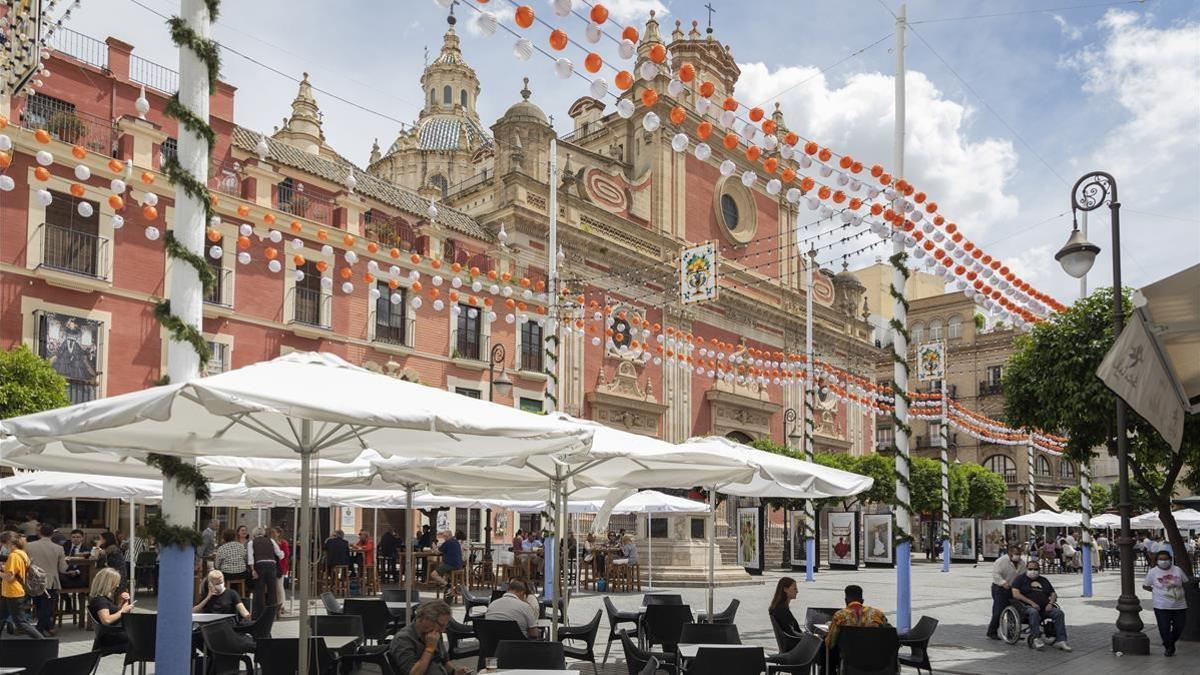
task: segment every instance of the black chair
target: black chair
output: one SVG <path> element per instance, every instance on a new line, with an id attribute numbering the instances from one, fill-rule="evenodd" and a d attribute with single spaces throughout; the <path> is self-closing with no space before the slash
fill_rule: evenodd
<path id="1" fill-rule="evenodd" d="M 605 653 L 602 661 L 606 664 L 612 642 L 619 640 L 620 624 L 629 623 L 633 626 L 629 633 L 632 637 L 637 637 L 639 633 L 639 616 L 637 612 L 622 612 L 617 609 L 608 596 L 604 596 L 603 601 L 610 629 L 607 641 Z"/>
<path id="2" fill-rule="evenodd" d="M 92 651 L 100 652 L 102 656 L 124 653 L 128 645 L 128 639 L 123 628 L 119 625 L 109 626 L 100 621 L 96 613 L 88 605 L 87 614 L 92 624 L 96 628 L 92 646 Z"/>
<path id="3" fill-rule="evenodd" d="M 561 620 L 565 620 L 566 614 L 566 607 L 564 598 L 559 598 L 556 603 L 544 598 L 539 598 L 539 619 L 546 619 L 551 617 L 553 604 L 558 604 L 559 616 Z"/>
<path id="4" fill-rule="evenodd" d="M 298 671 L 299 638 L 264 638 L 256 643 L 255 658 L 258 668 L 258 675 L 295 675 Z M 340 663 L 340 659 L 332 655 L 322 639 L 317 638 L 310 641 L 309 660 L 309 672 L 314 675 L 325 675 L 333 672 Z"/>
<path id="5" fill-rule="evenodd" d="M 661 645 L 664 655 L 676 653 L 680 633 L 684 625 L 694 622 L 691 608 L 687 605 L 652 605 L 647 607 L 641 627 L 644 632 L 645 642 L 648 647 L 653 649 L 654 645 Z"/>
<path id="6" fill-rule="evenodd" d="M 230 621 L 217 621 L 201 626 L 201 634 L 205 648 L 205 658 L 206 664 L 205 675 L 221 675 L 240 672 L 240 668 L 243 664 L 249 673 L 254 673 L 254 665 L 249 655 L 254 649 L 256 645 L 253 639 L 235 632 Z"/>
<path id="7" fill-rule="evenodd" d="M 778 623 L 775 617 L 769 614 L 770 621 L 780 655 L 793 649 L 803 636 L 799 634 L 792 633 Z"/>
<path id="8" fill-rule="evenodd" d="M 378 644 L 382 644 L 390 640 L 393 632 L 390 627 L 393 618 L 384 601 L 373 598 L 348 598 L 344 604 L 344 615 L 355 615 L 361 617 L 364 637 Z"/>
<path id="9" fill-rule="evenodd" d="M 900 644 L 896 629 L 891 626 L 869 627 L 844 626 L 839 628 L 836 645 L 840 656 L 840 675 L 893 675 L 899 672 L 898 652 Z"/>
<path id="10" fill-rule="evenodd" d="M 727 608 L 715 614 L 712 620 L 710 621 L 707 613 L 702 613 L 697 616 L 696 623 L 732 624 L 734 623 L 737 611 L 740 605 L 740 599 L 733 599 L 727 607 Z"/>
<path id="11" fill-rule="evenodd" d="M 788 673 L 792 675 L 811 675 L 813 671 L 813 666 L 817 664 L 822 652 L 823 642 L 821 638 L 811 634 L 807 634 L 798 637 L 794 646 L 788 651 L 775 655 L 767 657 L 768 674 L 777 673 Z"/>
<path id="12" fill-rule="evenodd" d="M 520 639 L 522 640 L 502 640 L 498 643 L 495 654 L 500 668 L 515 668 L 561 670 L 566 668 L 563 645 L 556 642 L 547 642 L 536 640 Z"/>
<path id="13" fill-rule="evenodd" d="M 479 619 L 473 622 L 479 648 L 477 663 L 477 669 L 482 670 L 485 666 L 485 660 L 490 657 L 496 656 L 497 647 L 501 641 L 525 641 L 527 637 L 515 621 Z"/>
<path id="14" fill-rule="evenodd" d="M 586 624 L 577 626 L 560 626 L 558 632 L 559 642 L 574 641 L 583 643 L 583 647 L 564 644 L 564 653 L 568 658 L 591 663 L 593 667 L 593 672 L 597 673 L 594 649 L 594 645 L 598 634 L 599 626 L 603 613 L 598 609 L 592 620 Z"/>
<path id="15" fill-rule="evenodd" d="M 157 553 L 153 551 L 143 551 L 136 556 L 135 563 L 134 578 L 136 584 L 140 587 L 144 586 L 152 591 L 156 591 L 157 581 Z M 140 583 L 145 580 L 145 584 Z"/>
<path id="16" fill-rule="evenodd" d="M 739 633 L 736 625 L 726 624 L 691 623 L 683 625 L 678 639 L 679 643 L 688 644 L 727 644 L 732 645 L 741 644 Z"/>
<path id="17" fill-rule="evenodd" d="M 472 614 L 472 609 L 478 607 L 487 608 L 492 600 L 474 595 L 465 584 L 458 585 L 458 591 L 463 599 L 464 609 L 464 623 L 469 623 L 477 618 L 482 618 L 483 614 Z"/>
<path id="18" fill-rule="evenodd" d="M 0 667 L 11 667 L 24 668 L 27 673 L 38 673 L 44 664 L 58 657 L 59 649 L 59 640 L 55 638 L 6 638 L 0 640 Z"/>
<path id="19" fill-rule="evenodd" d="M 45 662 L 42 666 L 40 671 L 37 671 L 38 675 L 91 675 L 96 669 L 102 654 L 98 652 L 86 652 L 77 655 L 55 658 Z"/>
<path id="20" fill-rule="evenodd" d="M 125 615 L 122 621 L 128 641 L 128 646 L 125 653 L 122 670 L 122 674 L 128 666 L 136 664 L 138 672 L 145 674 L 145 664 L 156 660 L 156 636 L 157 614 L 130 613 Z"/>
<path id="21" fill-rule="evenodd" d="M 642 650 L 630 637 L 628 631 L 621 629 L 618 638 L 621 642 L 629 675 L 641 675 L 652 660 L 656 664 L 653 673 L 660 669 L 665 669 L 671 672 L 675 671 L 673 661 L 669 661 L 664 658 L 660 659 L 661 655 Z"/>
<path id="22" fill-rule="evenodd" d="M 900 664 L 916 668 L 919 674 L 922 670 L 927 670 L 932 674 L 932 668 L 930 663 L 928 645 L 939 623 L 937 619 L 927 616 L 922 616 L 918 622 L 910 631 L 898 637 L 901 648 L 906 646 L 912 649 L 908 655 L 901 654 L 899 658 Z"/>
<path id="23" fill-rule="evenodd" d="M 804 621 L 802 625 L 810 632 L 816 632 L 813 627 L 817 624 L 828 624 L 832 619 L 833 615 L 837 613 L 841 608 L 811 608 L 806 608 Z"/>
<path id="24" fill-rule="evenodd" d="M 235 631 L 249 635 L 257 640 L 258 639 L 271 637 L 271 633 L 281 604 L 268 606 L 256 619 L 248 623 L 235 626 Z"/>
<path id="25" fill-rule="evenodd" d="M 343 611 L 343 604 L 339 601 L 337 599 L 332 592 L 326 591 L 321 594 L 321 599 L 327 614 L 334 615 L 341 614 Z"/>
<path id="26" fill-rule="evenodd" d="M 506 592 L 506 590 L 502 588 L 503 589 L 492 589 L 490 596 L 490 601 L 488 602 L 493 602 L 498 599 L 502 597 Z"/>
<path id="27" fill-rule="evenodd" d="M 471 626 L 460 622 L 451 617 L 447 626 L 446 633 L 448 644 L 448 651 L 451 660 L 466 658 L 479 655 L 479 645 L 475 631 Z"/>
<path id="28" fill-rule="evenodd" d="M 390 672 L 391 668 L 387 656 L 387 645 L 367 645 L 362 615 L 348 613 L 336 616 L 310 616 L 311 634 L 315 637 L 354 637 L 357 641 L 341 648 L 337 653 L 337 658 L 347 669 L 361 663 L 371 663 L 376 665 L 385 673 Z"/>
<path id="29" fill-rule="evenodd" d="M 648 593 L 643 596 L 642 602 L 643 606 L 660 605 L 684 605 L 681 594 L 652 593 Z"/>
<path id="30" fill-rule="evenodd" d="M 631 673 L 631 675 L 656 675 L 659 668 L 659 663 L 657 658 L 653 656 L 650 656 L 642 669 L 637 673 Z"/>
<path id="31" fill-rule="evenodd" d="M 408 590 L 400 587 L 399 589 L 383 589 L 381 593 L 385 602 L 407 602 L 409 599 Z M 414 589 L 412 593 L 412 602 L 420 602 L 420 590 Z"/>
<path id="32" fill-rule="evenodd" d="M 695 658 L 690 661 L 687 671 L 688 675 L 758 675 L 766 669 L 764 652 L 761 647 L 748 647 L 731 648 L 708 648 L 702 647 L 698 650 Z"/>

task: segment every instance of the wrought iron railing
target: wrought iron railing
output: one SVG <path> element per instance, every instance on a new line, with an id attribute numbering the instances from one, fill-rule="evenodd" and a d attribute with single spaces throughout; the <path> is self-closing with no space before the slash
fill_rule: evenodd
<path id="1" fill-rule="evenodd" d="M 64 27 L 59 26 L 50 42 L 50 46 L 60 54 L 64 54 L 82 62 L 103 69 L 108 69 L 108 46 L 102 41 Z"/>
<path id="2" fill-rule="evenodd" d="M 541 372 L 543 369 L 543 345 L 539 342 L 531 345 L 524 342 L 522 344 L 520 359 L 520 366 L 521 370 L 535 372 Z"/>
<path id="3" fill-rule="evenodd" d="M 402 320 L 399 325 L 392 325 L 389 323 L 376 323 L 374 333 L 374 340 L 378 342 L 399 345 L 406 345 L 406 322 Z"/>
<path id="4" fill-rule="evenodd" d="M 979 384 L 979 396 L 997 395 L 1003 392 L 1002 384 L 998 382 L 981 381 Z"/>
<path id="5" fill-rule="evenodd" d="M 605 129 L 605 125 L 600 121 L 587 122 L 587 123 L 563 136 L 561 140 L 578 144 L 588 137 L 601 132 Z"/>
<path id="6" fill-rule="evenodd" d="M 365 224 L 365 230 L 368 238 L 378 242 L 381 246 L 398 248 L 403 251 L 413 250 L 416 239 L 415 231 L 403 218 L 386 216 L 378 213 L 372 213 L 370 221 Z"/>
<path id="7" fill-rule="evenodd" d="M 1006 485 L 1016 485 L 1018 481 L 1018 477 L 1016 471 L 1007 471 L 1002 474 Z"/>
<path id="8" fill-rule="evenodd" d="M 446 192 L 447 196 L 452 195 L 484 183 L 494 175 L 491 169 L 484 169 L 484 170 L 448 187 Z"/>
<path id="9" fill-rule="evenodd" d="M 107 277 L 109 240 L 95 233 L 47 223 L 42 225 L 43 237 L 42 266 L 83 276 L 99 279 L 103 279 Z"/>
<path id="10" fill-rule="evenodd" d="M 318 222 L 329 226 L 331 216 L 334 206 L 330 201 L 307 194 L 299 188 L 294 188 L 281 183 L 276 190 L 276 208 L 286 213 Z"/>
<path id="11" fill-rule="evenodd" d="M 177 71 L 135 55 L 130 57 L 130 70 L 129 77 L 131 81 L 144 85 L 169 95 L 173 95 L 179 89 L 179 75 Z"/>
<path id="12" fill-rule="evenodd" d="M 323 328 L 329 328 L 329 314 L 325 311 L 329 297 L 324 294 L 320 289 L 312 289 L 296 287 L 294 290 L 293 322 Z"/>
<path id="13" fill-rule="evenodd" d="M 227 307 L 233 307 L 232 288 L 232 269 L 210 265 L 215 277 L 215 283 L 203 299 L 205 303 Z"/>
<path id="14" fill-rule="evenodd" d="M 46 129 L 55 139 L 74 145 L 80 145 L 91 151 L 107 156 L 115 156 L 118 132 L 115 124 L 110 120 L 78 111 L 72 103 L 41 94 L 35 94 L 28 97 L 20 113 L 21 125 L 31 129 Z"/>
<path id="15" fill-rule="evenodd" d="M 484 319 L 483 315 L 478 315 L 478 328 L 474 331 L 458 330 L 457 335 L 455 356 L 462 359 L 477 360 L 483 360 L 488 356 L 489 336 L 482 334 L 482 323 Z M 470 311 L 464 308 L 463 312 Z M 479 312 L 484 311 L 480 308 Z"/>

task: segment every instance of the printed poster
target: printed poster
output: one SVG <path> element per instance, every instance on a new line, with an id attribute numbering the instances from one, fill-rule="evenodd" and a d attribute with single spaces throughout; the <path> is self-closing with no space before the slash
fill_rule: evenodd
<path id="1" fill-rule="evenodd" d="M 828 538 L 828 562 L 831 567 L 858 568 L 857 512 L 830 512 L 828 516 L 829 533 Z"/>
<path id="2" fill-rule="evenodd" d="M 975 520 L 971 518 L 951 518 L 951 560 L 977 563 L 976 540 L 976 527 Z"/>
<path id="3" fill-rule="evenodd" d="M 863 558 L 864 562 L 870 565 L 885 565 L 889 566 L 894 564 L 894 558 L 892 540 L 892 513 L 870 514 L 864 516 L 865 549 Z"/>
<path id="4" fill-rule="evenodd" d="M 806 539 L 804 533 L 804 511 L 787 511 L 790 539 L 791 537 L 791 554 L 790 563 L 794 566 L 801 566 L 805 564 L 806 544 Z"/>
<path id="5" fill-rule="evenodd" d="M 717 272 L 717 248 L 715 242 L 710 242 L 683 249 L 680 256 L 679 269 L 681 303 L 686 304 L 716 300 L 718 295 Z"/>
<path id="6" fill-rule="evenodd" d="M 737 564 L 750 569 L 761 569 L 761 563 L 759 553 L 759 509 L 755 507 L 743 507 L 737 509 Z"/>
<path id="7" fill-rule="evenodd" d="M 89 385 L 94 386 L 99 384 L 98 361 L 98 351 L 102 322 L 57 313 L 47 312 L 42 314 L 40 356 L 47 358 L 55 370 L 73 385 Z"/>
<path id="8" fill-rule="evenodd" d="M 921 344 L 917 350 L 917 365 L 918 377 L 920 381 L 940 380 L 944 378 L 945 372 L 945 346 L 941 341 Z"/>
<path id="9" fill-rule="evenodd" d="M 994 560 L 1005 554 L 1006 541 L 1004 520 L 982 520 L 981 524 L 982 536 L 982 554 L 985 560 Z"/>

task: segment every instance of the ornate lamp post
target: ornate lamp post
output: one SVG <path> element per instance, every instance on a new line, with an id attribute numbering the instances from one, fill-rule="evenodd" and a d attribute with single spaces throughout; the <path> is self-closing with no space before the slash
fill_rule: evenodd
<path id="1" fill-rule="evenodd" d="M 784 415 L 784 428 L 785 446 L 791 447 L 798 446 L 803 436 L 799 433 L 798 414 L 796 408 L 787 408 Z M 790 527 L 788 509 L 784 507 L 784 535 L 783 558 L 782 562 L 784 569 L 789 569 L 793 558 L 792 543 L 792 536 L 789 530 Z M 791 445 L 787 444 L 790 440 Z"/>
<path id="2" fill-rule="evenodd" d="M 1087 274 L 1100 250 L 1099 246 L 1089 242 L 1079 229 L 1075 216 L 1076 212 L 1091 212 L 1107 202 L 1111 215 L 1112 237 L 1113 303 L 1112 317 L 1114 337 L 1119 336 L 1124 327 L 1120 257 L 1120 206 L 1115 179 L 1108 173 L 1097 171 L 1083 175 L 1073 186 L 1071 196 L 1073 229 L 1067 242 L 1054 257 L 1071 277 L 1080 278 Z M 1127 406 L 1123 399 L 1116 397 L 1116 440 L 1119 468 L 1118 479 L 1121 526 L 1119 539 L 1121 592 L 1117 602 L 1118 617 L 1116 623 L 1117 631 L 1112 638 L 1112 651 L 1128 654 L 1149 654 L 1149 639 L 1142 631 L 1144 624 L 1140 616 L 1141 607 L 1134 588 L 1133 540 L 1130 526 L 1131 508 L 1129 493 Z"/>
<path id="3" fill-rule="evenodd" d="M 506 350 L 502 344 L 495 344 L 491 349 L 489 359 L 489 401 L 494 401 L 494 397 L 497 393 L 506 396 L 511 393 L 513 384 L 507 375 L 504 365 L 506 358 Z M 486 512 L 486 518 L 484 530 L 485 537 L 484 562 L 490 563 L 492 559 L 491 543 L 492 523 L 492 515 L 490 507 Z M 499 378 L 496 377 L 496 369 L 498 365 L 501 369 Z"/>

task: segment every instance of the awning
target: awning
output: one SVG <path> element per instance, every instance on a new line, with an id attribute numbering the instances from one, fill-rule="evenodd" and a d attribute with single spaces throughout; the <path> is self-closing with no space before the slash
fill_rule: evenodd
<path id="1" fill-rule="evenodd" d="M 1055 512 L 1060 512 L 1062 511 L 1057 502 L 1057 495 L 1050 493 L 1036 492 L 1036 499 L 1045 507 Z"/>

